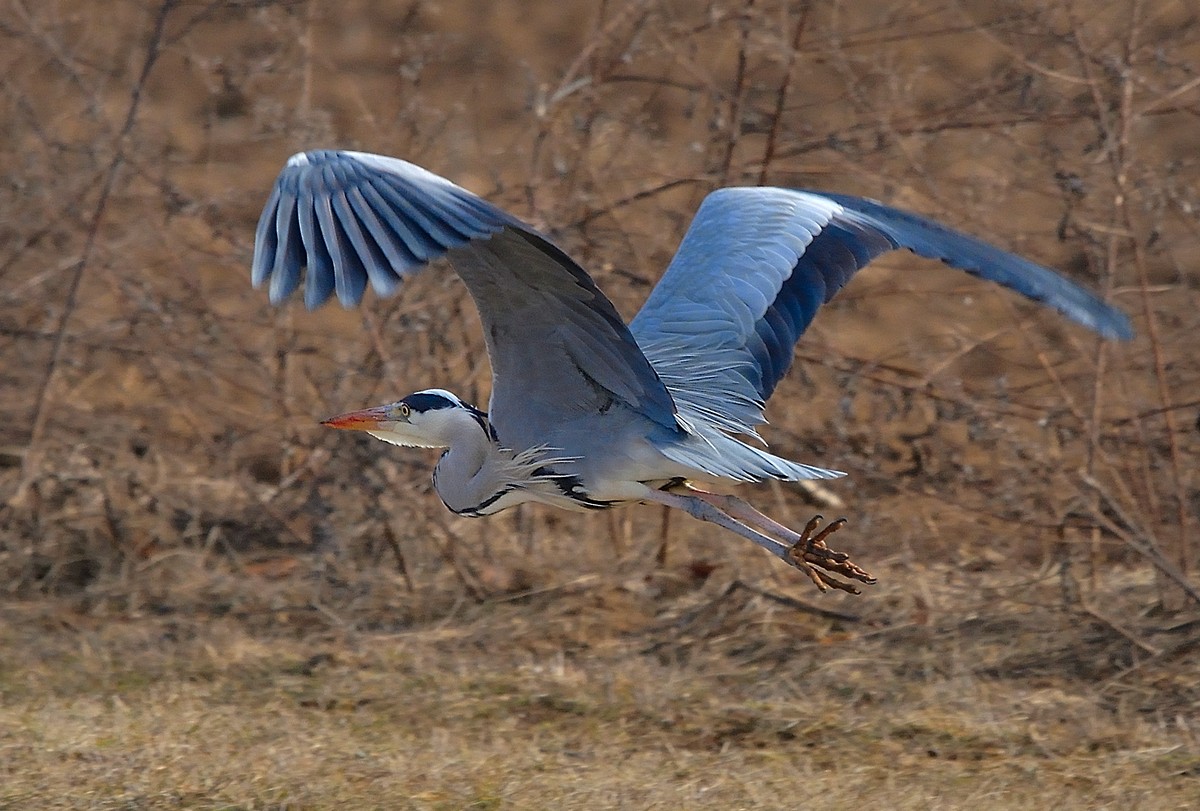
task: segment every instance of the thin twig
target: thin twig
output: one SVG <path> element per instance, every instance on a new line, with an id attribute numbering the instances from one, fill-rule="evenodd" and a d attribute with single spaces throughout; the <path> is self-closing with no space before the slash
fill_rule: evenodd
<path id="1" fill-rule="evenodd" d="M 1167 661 L 1181 654 L 1193 651 L 1200 647 L 1200 635 L 1195 635 L 1160 651 L 1150 657 L 1135 663 L 1112 676 L 1100 688 L 1101 692 L 1109 689 L 1138 671 L 1152 664 Z"/>
<path id="2" fill-rule="evenodd" d="M 1114 186 L 1112 231 L 1108 245 L 1109 268 L 1103 283 L 1111 291 L 1117 258 L 1119 233 L 1137 234 L 1130 203 L 1131 189 L 1129 176 L 1133 162 L 1134 141 L 1131 136 L 1134 125 L 1138 123 L 1133 100 L 1135 61 L 1143 9 L 1140 1 L 1134 3 L 1121 58 L 1120 93 L 1116 122 L 1112 122 L 1109 112 L 1111 106 L 1101 92 L 1101 81 L 1094 73 L 1091 50 L 1083 38 L 1082 27 L 1076 20 L 1072 39 L 1080 56 L 1080 62 L 1091 89 L 1096 114 L 1106 138 Z M 1132 238 L 1132 243 L 1145 329 L 1152 353 L 1157 391 L 1165 430 L 1175 495 L 1178 536 L 1173 560 L 1179 571 L 1179 579 L 1187 582 L 1193 564 L 1189 540 L 1190 516 L 1187 509 L 1187 495 L 1163 342 L 1151 300 L 1149 276 L 1142 239 Z M 1163 590 L 1161 597 L 1165 605 L 1176 607 L 1169 590 Z M 1148 493 L 1153 491 L 1153 486 L 1147 483 Z M 1160 578 L 1160 588 L 1166 585 Z"/>
<path id="3" fill-rule="evenodd" d="M 581 228 L 597 219 L 611 214 L 615 211 L 641 201 L 647 200 L 682 186 L 697 184 L 709 184 L 711 180 L 700 177 L 689 177 L 660 182 L 631 194 L 618 199 L 606 206 L 589 210 L 586 214 L 563 226 L 561 230 Z"/>
<path id="4" fill-rule="evenodd" d="M 123 123 L 114 140 L 114 154 L 105 171 L 79 260 L 71 268 L 69 281 L 45 373 L 40 381 L 35 397 L 27 452 L 23 461 L 21 476 L 15 499 L 19 500 L 27 484 L 36 474 L 41 454 L 37 452 L 44 432 L 49 412 L 47 405 L 52 384 L 60 367 L 67 334 L 67 326 L 76 309 L 78 293 L 86 269 L 90 262 L 118 173 L 125 160 L 126 140 L 133 129 L 149 76 L 160 55 L 167 19 L 179 0 L 164 0 L 156 16 L 141 71 L 131 91 L 130 100 Z"/>
<path id="5" fill-rule="evenodd" d="M 774 157 L 779 133 L 781 128 L 792 75 L 803 35 L 807 25 L 810 3 L 806 1 L 801 7 L 793 33 L 783 74 L 776 95 L 775 104 L 759 173 L 758 185 L 766 185 L 770 165 Z"/>
<path id="6" fill-rule="evenodd" d="M 724 153 L 718 173 L 724 186 L 732 181 L 731 172 L 734 155 L 740 138 L 742 126 L 742 114 L 746 92 L 746 70 L 747 66 L 751 17 L 754 0 L 745 0 L 745 6 L 738 18 L 740 31 L 738 53 L 733 88 L 730 98 L 728 130 Z"/>
<path id="7" fill-rule="evenodd" d="M 391 522 L 386 517 L 381 521 L 383 538 L 392 551 L 397 563 L 397 568 L 404 580 L 409 594 L 415 593 L 415 588 L 408 564 Z"/>
<path id="8" fill-rule="evenodd" d="M 1157 656 L 1163 653 L 1160 649 L 1144 641 L 1125 626 L 1084 601 L 1081 605 L 1082 610 L 1090 616 L 1110 628 L 1138 648 L 1152 656 Z"/>
<path id="9" fill-rule="evenodd" d="M 1198 605 L 1200 605 L 1200 590 L 1190 582 L 1188 578 L 1162 551 L 1157 541 L 1134 520 L 1122 507 L 1119 501 L 1098 481 L 1083 474 L 1082 481 L 1097 492 L 1102 498 L 1106 507 L 1121 521 L 1122 526 L 1117 524 L 1108 517 L 1103 510 L 1097 510 L 1092 517 L 1116 535 L 1128 546 L 1142 555 Z"/>
<path id="10" fill-rule="evenodd" d="M 736 579 L 730 585 L 726 593 L 728 595 L 739 589 L 744 590 L 792 609 L 816 615 L 824 618 L 848 622 L 862 622 L 862 616 L 820 607 L 789 596 L 772 592 Z"/>

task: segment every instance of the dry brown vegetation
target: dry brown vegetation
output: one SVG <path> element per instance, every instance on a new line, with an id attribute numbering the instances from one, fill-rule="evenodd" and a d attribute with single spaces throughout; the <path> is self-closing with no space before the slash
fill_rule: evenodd
<path id="1" fill-rule="evenodd" d="M 1200 330 L 1200 12 L 1183 0 L 912 0 L 887 4 L 640 0 L 444 2 L 34 2 L 11 0 L 0 20 L 0 165 L 0 374 L 0 808 L 834 808 L 1191 808 L 1200 792 L 1199 570 Z M 1134 317 L 1137 340 L 1108 346 L 1051 313 L 926 262 L 892 256 L 855 280 L 803 338 L 792 374 L 771 401 L 769 440 L 781 454 L 850 471 L 833 489 L 852 521 L 838 542 L 882 579 L 863 596 L 825 595 L 748 544 L 647 508 L 583 517 L 530 508 L 480 521 L 454 520 L 429 491 L 430 456 L 318 430 L 316 419 L 436 384 L 484 404 L 490 377 L 471 306 L 452 274 L 438 269 L 359 311 L 272 309 L 246 281 L 254 224 L 271 179 L 289 153 L 338 145 L 407 157 L 487 196 L 551 232 L 630 316 L 666 263 L 700 197 L 719 184 L 768 182 L 865 194 L 928 213 L 1051 265 L 1105 294 Z M 745 495 L 795 525 L 816 509 L 797 488 L 760 486 Z"/>

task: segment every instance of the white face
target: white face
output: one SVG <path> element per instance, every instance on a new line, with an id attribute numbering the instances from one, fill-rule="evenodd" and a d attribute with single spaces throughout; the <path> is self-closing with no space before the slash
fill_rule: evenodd
<path id="1" fill-rule="evenodd" d="M 423 412 L 417 411 L 403 401 L 381 407 L 388 410 L 390 416 L 395 418 L 382 421 L 374 428 L 367 429 L 367 433 L 390 444 L 409 447 L 426 447 L 430 448 L 447 447 L 449 443 L 445 436 L 447 424 L 452 418 L 452 412 L 459 410 L 451 406 Z"/>
<path id="2" fill-rule="evenodd" d="M 408 421 L 398 420 L 381 422 L 376 428 L 365 430 L 368 434 L 391 444 L 406 447 L 423 447 L 434 448 L 442 446 L 428 436 L 426 432 L 421 430 L 421 426 Z"/>
<path id="3" fill-rule="evenodd" d="M 415 393 L 397 402 L 335 416 L 323 422 L 330 427 L 364 431 L 383 441 L 400 446 L 437 448 L 450 446 L 452 440 L 464 430 L 479 431 L 479 422 L 468 407 L 452 393 L 438 389 L 430 389 Z"/>

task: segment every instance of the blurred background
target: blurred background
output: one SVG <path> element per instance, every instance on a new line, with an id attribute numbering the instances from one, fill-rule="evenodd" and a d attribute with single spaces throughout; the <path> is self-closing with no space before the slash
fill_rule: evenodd
<path id="1" fill-rule="evenodd" d="M 857 779 L 847 783 L 835 747 L 816 775 L 830 804 L 876 788 L 900 752 L 951 778 L 969 762 L 1076 754 L 1105 775 L 1066 792 L 1087 808 L 1101 786 L 1142 807 L 1175 807 L 1173 790 L 1198 774 L 1195 684 L 1200 516 L 1200 273 L 1200 12 L 1182 0 L 912 0 L 889 3 L 634 0 L 333 2 L 31 2 L 11 0 L 0 26 L 0 125 L 8 148 L 0 151 L 0 562 L 8 683 L 30 702 L 66 692 L 48 674 L 75 670 L 79 690 L 130 696 L 113 670 L 189 682 L 198 660 L 210 675 L 261 656 L 338 672 L 396 673 L 396 662 L 363 640 L 403 638 L 425 673 L 514 668 L 505 687 L 470 698 L 553 730 L 586 719 L 589 745 L 671 747 L 660 693 L 594 700 L 596 662 L 641 681 L 723 687 L 722 716 L 689 705 L 701 754 L 784 747 L 781 764 L 831 744 L 825 732 L 859 727 Z M 470 522 L 447 513 L 430 488 L 434 454 L 320 429 L 319 419 L 437 385 L 485 407 L 491 379 L 473 306 L 453 273 L 440 266 L 360 310 L 274 308 L 247 282 L 254 228 L 274 176 L 293 151 L 340 146 L 402 157 L 444 175 L 542 228 L 588 269 L 628 319 L 661 273 L 704 194 L 722 185 L 767 183 L 860 194 L 923 213 L 1062 271 L 1132 315 L 1137 339 L 1108 345 L 1053 313 L 938 264 L 892 254 L 855 279 L 802 338 L 792 372 L 771 399 L 765 436 L 779 455 L 849 472 L 820 492 L 763 484 L 740 493 L 779 519 L 800 526 L 816 511 L 851 518 L 836 540 L 882 582 L 859 597 L 817 596 L 809 583 L 743 540 L 648 507 L 581 516 L 532 507 Z M 527 782 L 467 786 L 427 777 L 411 806 L 540 807 Z M 974 712 L 999 694 L 1005 703 L 1052 708 L 1013 738 Z M 703 800 L 752 806 L 791 796 L 789 779 L 763 767 L 761 793 L 728 786 Z M 284 808 L 279 795 L 231 777 L 188 797 Z M 673 805 L 607 774 L 579 802 Z M 1137 779 L 1094 752 L 1164 751 Z M 692 770 L 657 787 L 703 808 Z M 812 727 L 790 715 L 797 692 L 832 719 Z M 315 780 L 294 808 L 351 797 Z M 893 721 L 841 714 L 841 703 L 887 707 Z M 948 785 L 892 795 L 919 808 Z M 978 804 L 999 784 L 983 782 L 952 796 Z M 52 762 L 30 752 L 25 773 L 54 776 Z M 158 791 L 126 776 L 125 790 L 146 799 Z M 393 764 L 384 770 L 403 787 L 417 778 Z M 896 722 L 898 706 L 934 714 Z M 873 695 L 863 683 L 903 685 Z"/>
<path id="2" fill-rule="evenodd" d="M 1132 40 L 1129 7 L 915 6 L 861 10 L 725 4 L 616 3 L 527 8 L 503 3 L 170 4 L 160 12 L 136 2 L 99 9 L 68 3 L 22 14 L 6 64 L 5 246 L 4 490 L 20 507 L 5 517 L 41 523 L 37 548 L 9 547 L 3 563 L 21 593 L 73 591 L 120 574 L 123 562 L 208 540 L 238 547 L 323 547 L 354 558 L 380 556 L 381 523 L 394 523 L 414 575 L 444 567 L 425 527 L 443 508 L 425 493 L 431 454 L 393 450 L 317 428 L 318 418 L 436 384 L 486 404 L 490 376 L 472 308 L 450 272 L 434 272 L 364 312 L 271 310 L 244 278 L 258 211 L 281 163 L 296 150 L 339 145 L 406 157 L 450 177 L 545 228 L 589 269 L 629 317 L 668 261 L 700 198 L 718 185 L 769 183 L 861 193 L 930 214 L 1066 272 L 1135 316 L 1139 339 L 1127 346 L 1104 346 L 1058 317 L 932 263 L 894 256 L 856 280 L 803 339 L 793 374 L 771 403 L 769 439 L 783 455 L 846 469 L 852 478 L 831 485 L 854 513 L 861 554 L 979 555 L 990 548 L 1035 563 L 1061 535 L 1085 534 L 1090 557 L 1127 556 L 1129 540 L 1159 545 L 1185 571 L 1192 567 L 1180 543 L 1195 520 L 1198 373 L 1188 337 L 1196 327 L 1195 107 L 1189 16 L 1181 3 L 1145 7 Z M 533 509 L 519 517 L 447 524 L 475 540 L 520 540 L 533 566 L 597 568 L 612 557 L 610 534 L 633 544 L 645 530 Z M 741 567 L 741 544 L 689 545 Z M 797 492 L 764 495 L 806 511 Z M 684 526 L 680 538 L 703 538 L 708 528 Z"/>

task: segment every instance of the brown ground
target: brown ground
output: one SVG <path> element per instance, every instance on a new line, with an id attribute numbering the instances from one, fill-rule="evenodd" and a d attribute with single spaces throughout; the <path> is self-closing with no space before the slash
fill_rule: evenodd
<path id="1" fill-rule="evenodd" d="M 914 2 L 815 6 L 807 17 L 776 2 L 171 2 L 167 3 L 12 3 L 0 22 L 4 183 L 0 183 L 0 496 L 0 808 L 835 808 L 1194 808 L 1200 790 L 1197 604 L 1151 558 L 1195 585 L 1197 560 L 1200 261 L 1200 15 L 1186 2 Z M 1061 269 L 1133 314 L 1138 339 L 1107 347 L 1057 316 L 932 264 L 895 256 L 857 279 L 815 322 L 771 405 L 769 439 L 781 454 L 850 471 L 828 497 L 762 485 L 743 495 L 793 525 L 820 509 L 852 517 L 838 541 L 882 580 L 862 596 L 825 595 L 748 544 L 646 507 L 586 517 L 530 508 L 478 522 L 453 519 L 429 490 L 430 456 L 318 429 L 317 418 L 439 384 L 484 404 L 490 378 L 471 307 L 451 273 L 434 270 L 361 311 L 272 309 L 245 280 L 255 221 L 273 175 L 291 151 L 333 144 L 403 156 L 443 173 L 541 225 L 584 263 L 627 315 L 635 312 L 704 193 L 720 184 L 769 182 L 862 193 L 921 210 Z"/>

